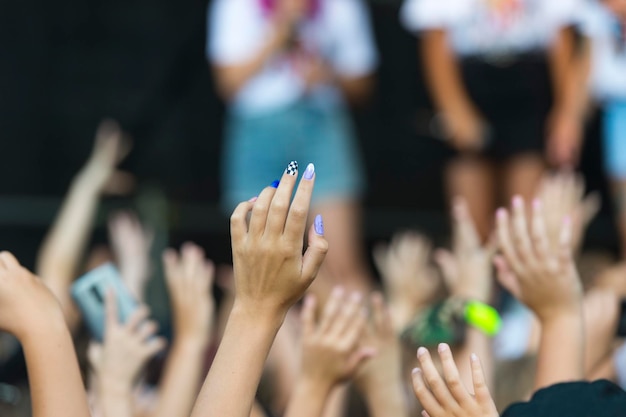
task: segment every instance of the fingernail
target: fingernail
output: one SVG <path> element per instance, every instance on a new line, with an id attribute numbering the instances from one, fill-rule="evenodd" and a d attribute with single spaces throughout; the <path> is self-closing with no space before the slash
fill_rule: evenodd
<path id="1" fill-rule="evenodd" d="M 523 204 L 523 201 L 521 197 L 519 196 L 514 196 L 513 201 L 513 206 L 516 208 L 521 208 Z"/>
<path id="2" fill-rule="evenodd" d="M 324 227 L 323 220 L 322 216 L 318 214 L 315 218 L 314 221 L 314 228 L 317 235 L 323 236 L 324 234 Z"/>
<path id="3" fill-rule="evenodd" d="M 417 356 L 418 358 L 423 356 L 427 353 L 427 349 L 423 347 L 419 347 L 417 351 Z"/>
<path id="4" fill-rule="evenodd" d="M 248 202 L 253 203 L 258 199 L 258 196 L 256 196 L 248 200 Z"/>
<path id="5" fill-rule="evenodd" d="M 534 199 L 533 201 L 533 205 L 535 209 L 540 209 L 541 207 L 541 200 L 539 199 Z"/>
<path id="6" fill-rule="evenodd" d="M 309 294 L 305 297 L 304 302 L 305 306 L 310 307 L 315 301 L 314 296 L 311 294 Z"/>
<path id="7" fill-rule="evenodd" d="M 444 343 L 440 343 L 438 346 L 438 351 L 441 353 L 446 352 L 448 349 L 448 345 Z"/>
<path id="8" fill-rule="evenodd" d="M 470 356 L 470 360 L 473 362 L 478 362 L 478 356 L 474 353 L 473 352 Z"/>
<path id="9" fill-rule="evenodd" d="M 505 218 L 506 214 L 506 210 L 503 208 L 499 208 L 496 212 L 497 217 L 501 219 Z"/>
<path id="10" fill-rule="evenodd" d="M 278 187 L 280 183 L 280 181 L 278 180 L 274 180 L 270 185 L 270 187 L 274 188 L 278 188 Z"/>
<path id="11" fill-rule="evenodd" d="M 567 215 L 569 216 L 564 217 L 563 221 L 564 225 L 568 226 L 572 223 L 572 219 L 571 216 Z"/>
<path id="12" fill-rule="evenodd" d="M 344 288 L 341 286 L 337 286 L 335 287 L 334 287 L 331 293 L 331 296 L 337 297 L 342 296 L 344 292 Z"/>
<path id="13" fill-rule="evenodd" d="M 315 173 L 315 168 L 313 163 L 309 163 L 307 166 L 305 171 L 303 175 L 303 178 L 307 180 L 311 180 L 313 177 Z"/>
<path id="14" fill-rule="evenodd" d="M 361 293 L 357 292 L 353 292 L 351 295 L 350 300 L 354 303 L 359 303 L 362 299 L 363 297 Z"/>
<path id="15" fill-rule="evenodd" d="M 412 371 L 412 374 L 415 375 L 419 374 L 422 371 L 418 368 L 414 368 Z"/>
<path id="16" fill-rule="evenodd" d="M 291 161 L 288 165 L 285 171 L 285 174 L 288 174 L 293 176 L 297 175 L 298 169 L 298 165 L 297 161 Z"/>

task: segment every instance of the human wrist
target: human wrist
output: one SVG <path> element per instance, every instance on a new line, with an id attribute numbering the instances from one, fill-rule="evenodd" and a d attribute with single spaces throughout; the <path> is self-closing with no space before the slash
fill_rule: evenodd
<path id="1" fill-rule="evenodd" d="M 68 338 L 71 339 L 60 305 L 58 311 L 46 313 L 45 317 L 38 317 L 37 314 L 30 314 L 21 326 L 21 330 L 15 332 L 14 335 L 21 343 L 25 349 L 32 345 L 39 346 L 44 339 L 47 343 Z"/>
<path id="2" fill-rule="evenodd" d="M 260 331 L 272 331 L 277 332 L 280 328 L 286 316 L 287 311 L 278 307 L 246 302 L 235 297 L 229 317 L 229 322 L 232 321 L 241 324 L 252 324 L 254 328 Z"/>
<path id="3" fill-rule="evenodd" d="M 131 395 L 133 387 L 133 382 L 128 378 L 124 378 L 117 375 L 108 374 L 106 371 L 102 371 L 97 374 L 98 389 L 101 396 L 105 398 L 122 398 Z"/>
<path id="4" fill-rule="evenodd" d="M 315 398 L 325 401 L 332 389 L 336 384 L 328 379 L 316 378 L 310 375 L 304 374 L 298 379 L 294 392 L 294 395 L 298 395 L 302 398 Z"/>
<path id="5" fill-rule="evenodd" d="M 188 354 L 203 354 L 209 344 L 210 338 L 209 332 L 204 332 L 201 334 L 197 332 L 189 332 L 187 333 L 183 333 L 175 334 L 174 340 L 172 346 L 172 351 L 182 351 Z"/>

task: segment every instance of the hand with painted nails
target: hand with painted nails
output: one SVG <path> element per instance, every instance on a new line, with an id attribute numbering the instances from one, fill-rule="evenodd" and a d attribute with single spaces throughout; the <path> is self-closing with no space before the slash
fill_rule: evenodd
<path id="1" fill-rule="evenodd" d="M 249 417 L 264 364 L 275 337 L 290 307 L 301 298 L 314 279 L 326 255 L 328 244 L 323 235 L 323 222 L 317 216 L 308 234 L 308 246 L 303 255 L 304 239 L 315 178 L 314 164 L 307 165 L 292 202 L 292 194 L 297 181 L 298 165 L 295 161 L 288 165 L 277 188 L 267 186 L 258 197 L 238 205 L 231 217 L 231 238 L 232 242 L 235 292 L 233 306 L 217 354 L 192 412 L 192 417 L 211 415 L 235 417 Z"/>
<path id="2" fill-rule="evenodd" d="M 548 238 L 551 247 L 558 248 L 560 239 L 560 232 L 563 220 L 569 216 L 572 221 L 572 247 L 575 252 L 579 248 L 588 225 L 598 212 L 601 204 L 599 195 L 596 191 L 585 197 L 585 182 L 582 176 L 572 171 L 564 170 L 553 174 L 546 174 L 542 180 L 537 193 L 537 197 L 542 203 L 543 210 Z"/>
<path id="3" fill-rule="evenodd" d="M 420 367 L 413 370 L 413 386 L 415 394 L 424 409 L 422 413 L 423 417 L 498 417 L 499 415 L 486 383 L 480 360 L 476 355 L 471 355 L 470 361 L 471 365 L 473 386 L 473 394 L 465 387 L 460 378 L 459 373 L 449 346 L 442 343 L 438 349 L 442 365 L 443 377 L 437 370 L 427 349 L 422 347 L 418 349 L 417 355 Z"/>
<path id="4" fill-rule="evenodd" d="M 493 238 L 486 246 L 482 244 L 465 200 L 458 198 L 454 202 L 452 214 L 453 220 L 453 229 L 452 252 L 441 248 L 435 254 L 435 259 L 442 271 L 445 282 L 451 296 L 469 300 L 474 300 L 486 303 L 490 301 L 493 286 L 492 269 L 492 263 L 496 248 Z"/>
<path id="5" fill-rule="evenodd" d="M 582 287 L 573 258 L 571 243 L 571 221 L 568 217 L 561 223 L 559 247 L 555 248 L 550 245 L 542 205 L 538 199 L 533 204 L 530 226 L 527 221 L 527 211 L 522 197 L 514 197 L 512 215 L 505 209 L 499 209 L 497 213 L 497 231 L 499 244 L 502 255 L 495 258 L 499 281 L 513 295 L 532 310 L 542 322 L 563 312 L 581 312 Z"/>
<path id="6" fill-rule="evenodd" d="M 362 344 L 375 348 L 376 354 L 361 367 L 356 376 L 355 383 L 357 387 L 368 406 L 369 414 L 373 417 L 382 417 L 390 415 L 397 417 L 408 416 L 408 406 L 404 394 L 404 379 L 402 373 L 402 355 L 400 343 L 393 326 L 391 315 L 385 304 L 382 294 L 374 292 L 371 297 L 371 318 L 362 339 Z"/>
<path id="7" fill-rule="evenodd" d="M 169 249 L 164 252 L 163 257 L 166 282 L 172 308 L 175 335 L 176 339 L 197 341 L 201 346 L 206 347 L 213 332 L 215 305 L 212 292 L 215 269 L 213 262 L 205 257 L 203 249 L 191 242 L 183 244 L 180 255 L 174 250 Z"/>
<path id="8" fill-rule="evenodd" d="M 428 306 L 434 299 L 441 286 L 441 282 L 434 269 L 430 264 L 431 244 L 427 237 L 414 232 L 405 232 L 394 235 L 389 245 L 380 244 L 375 247 L 373 254 L 374 261 L 380 273 L 383 284 L 389 303 L 389 307 L 394 326 L 397 332 L 401 332 L 419 309 Z"/>
<path id="9" fill-rule="evenodd" d="M 102 388 L 106 388 L 105 385 L 113 385 L 121 389 L 131 391 L 147 361 L 155 355 L 165 347 L 165 339 L 156 336 L 157 328 L 157 323 L 148 319 L 149 309 L 143 305 L 131 315 L 126 323 L 119 323 L 118 312 L 115 296 L 111 291 L 106 296 L 105 304 L 106 308 L 106 322 L 104 339 L 102 344 L 92 342 L 89 347 L 88 356 L 90 364 L 94 370 L 97 379 Z"/>
<path id="10" fill-rule="evenodd" d="M 130 211 L 115 212 L 108 222 L 109 240 L 121 275 L 129 291 L 137 301 L 143 301 L 145 288 L 151 273 L 150 252 L 154 238 L 154 231 L 142 224 L 137 215 Z"/>
<path id="11" fill-rule="evenodd" d="M 336 287 L 332 292 L 318 320 L 316 320 L 316 298 L 310 294 L 305 298 L 302 314 L 302 363 L 300 376 L 288 405 L 286 417 L 302 416 L 320 417 L 329 394 L 335 386 L 352 378 L 363 363 L 375 353 L 372 348 L 360 346 L 361 337 L 366 325 L 367 317 L 362 295 L 358 293 L 346 294 L 342 287 Z"/>
<path id="12" fill-rule="evenodd" d="M 254 202 L 242 202 L 235 210 L 231 218 L 231 232 L 235 281 L 235 306 L 253 310 L 255 316 L 262 312 L 275 316 L 283 316 L 289 307 L 299 299 L 314 279 L 327 251 L 328 245 L 323 236 L 323 225 L 320 217 L 316 218 L 308 236 L 308 248 L 302 256 L 302 237 L 305 232 L 314 181 L 314 166 L 310 163 L 304 173 L 293 200 L 290 205 L 291 196 L 296 183 L 298 168 L 297 161 L 289 164 L 277 188 L 267 187 Z M 250 211 L 252 212 L 249 223 L 245 220 Z"/>

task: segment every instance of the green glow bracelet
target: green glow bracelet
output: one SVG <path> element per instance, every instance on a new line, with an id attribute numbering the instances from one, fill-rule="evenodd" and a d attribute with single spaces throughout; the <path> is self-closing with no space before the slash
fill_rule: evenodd
<path id="1" fill-rule="evenodd" d="M 464 318 L 467 323 L 473 326 L 490 336 L 494 336 L 499 332 L 501 325 L 501 319 L 496 309 L 484 303 L 476 301 L 468 301 L 466 304 L 464 314 Z"/>

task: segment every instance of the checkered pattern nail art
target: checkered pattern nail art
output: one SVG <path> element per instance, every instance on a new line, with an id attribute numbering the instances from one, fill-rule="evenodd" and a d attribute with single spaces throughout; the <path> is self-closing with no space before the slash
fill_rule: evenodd
<path id="1" fill-rule="evenodd" d="M 298 165 L 297 161 L 291 161 L 288 165 L 285 171 L 285 173 L 293 176 L 297 175 L 298 169 Z"/>

